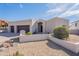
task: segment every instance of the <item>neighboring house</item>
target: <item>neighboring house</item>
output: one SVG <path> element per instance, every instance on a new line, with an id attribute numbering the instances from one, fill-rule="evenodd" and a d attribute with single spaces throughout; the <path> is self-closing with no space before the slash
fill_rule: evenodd
<path id="1" fill-rule="evenodd" d="M 8 31 L 12 33 L 20 33 L 20 30 L 25 30 L 26 32 L 39 33 L 52 33 L 54 28 L 60 26 L 65 25 L 67 28 L 69 25 L 69 21 L 65 19 L 57 17 L 54 18 L 49 20 L 37 19 L 31 19 L 18 21 L 10 22 L 8 24 Z"/>
<path id="2" fill-rule="evenodd" d="M 75 21 L 70 24 L 70 28 L 69 29 L 71 34 L 79 34 L 79 20 Z"/>

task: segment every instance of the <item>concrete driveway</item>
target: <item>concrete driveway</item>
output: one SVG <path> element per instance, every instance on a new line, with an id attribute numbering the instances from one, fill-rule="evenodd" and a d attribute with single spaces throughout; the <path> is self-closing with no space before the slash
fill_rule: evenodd
<path id="1" fill-rule="evenodd" d="M 0 36 L 7 37 L 11 37 L 18 36 L 20 34 L 12 33 L 0 33 Z"/>
<path id="2" fill-rule="evenodd" d="M 19 34 L 9 33 L 0 33 L 0 43 L 4 42 L 5 41 L 10 40 L 11 37 L 19 36 Z"/>
<path id="3" fill-rule="evenodd" d="M 0 43 L 4 42 L 10 39 L 8 37 L 0 36 Z"/>

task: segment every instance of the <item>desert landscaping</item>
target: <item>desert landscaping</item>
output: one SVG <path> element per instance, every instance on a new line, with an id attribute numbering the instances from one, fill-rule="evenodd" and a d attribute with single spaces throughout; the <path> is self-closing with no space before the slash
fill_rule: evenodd
<path id="1" fill-rule="evenodd" d="M 19 43 L 16 45 L 12 47 L 6 48 L 2 50 L 0 50 L 0 55 L 4 55 L 11 56 L 17 52 L 15 51 L 19 51 L 19 53 L 25 56 L 25 55 L 28 56 L 64 56 L 75 55 L 73 54 L 69 51 L 55 44 L 50 41 L 44 40 L 46 41 L 41 41 L 33 42 L 23 43 L 19 44 Z M 68 53 L 69 53 L 69 54 L 68 55 Z"/>
<path id="2" fill-rule="evenodd" d="M 13 46 L 12 47 L 4 48 L 0 49 L 0 55 L 1 55 L 4 56 L 2 55 L 9 56 L 13 56 L 17 51 L 23 56 L 65 56 L 74 55 L 72 56 L 76 55 L 76 54 L 58 45 L 54 43 L 49 40 L 45 40 L 43 41 L 37 41 L 33 42 L 19 43 L 13 43 Z"/>
<path id="3" fill-rule="evenodd" d="M 73 11 L 73 10 L 75 11 L 76 10 L 71 7 L 74 6 L 74 8 L 78 6 L 79 4 L 75 4 L 75 6 L 73 5 L 74 3 L 70 5 L 68 5 L 68 8 L 64 7 L 64 4 L 58 4 L 57 6 L 53 4 L 52 4 L 50 9 L 48 6 L 48 4 L 28 4 L 24 3 L 26 4 L 16 3 L 18 4 L 1 4 L 1 10 L 0 8 L 1 13 L 0 18 L 0 56 L 79 56 L 79 20 L 75 20 L 77 19 L 74 17 L 75 14 Z M 65 14 L 69 13 L 69 15 L 65 15 Z M 56 12 L 55 15 L 54 17 L 54 12 Z M 71 16 L 73 15 L 73 16 L 73 17 L 69 17 Z M 65 7 L 67 5 L 66 3 Z M 29 7 L 29 8 L 27 7 L 28 5 Z M 43 15 L 46 14 L 45 16 Z M 43 6 L 43 10 L 42 8 Z M 65 13 L 66 11 L 67 13 Z M 74 14 L 71 14 L 73 13 L 74 13 Z M 5 13 L 2 13 L 3 12 Z M 71 21 L 72 20 L 74 21 Z"/>
<path id="4" fill-rule="evenodd" d="M 79 42 L 79 35 L 70 34 L 68 39 L 67 40 L 75 43 Z"/>

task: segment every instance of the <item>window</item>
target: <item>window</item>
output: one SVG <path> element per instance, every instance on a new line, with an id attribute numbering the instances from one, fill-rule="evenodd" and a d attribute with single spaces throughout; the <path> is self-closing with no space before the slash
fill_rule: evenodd
<path id="1" fill-rule="evenodd" d="M 77 27 L 77 23 L 75 23 L 75 27 Z"/>

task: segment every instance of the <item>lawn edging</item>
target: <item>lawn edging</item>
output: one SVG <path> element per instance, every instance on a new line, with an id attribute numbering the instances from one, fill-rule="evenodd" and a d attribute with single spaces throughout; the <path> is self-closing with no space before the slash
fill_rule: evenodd
<path id="1" fill-rule="evenodd" d="M 53 37 L 51 35 L 49 36 L 49 40 L 50 40 L 55 43 L 71 51 L 75 53 L 79 53 L 79 43 L 74 43 L 69 41 L 63 40 Z"/>

